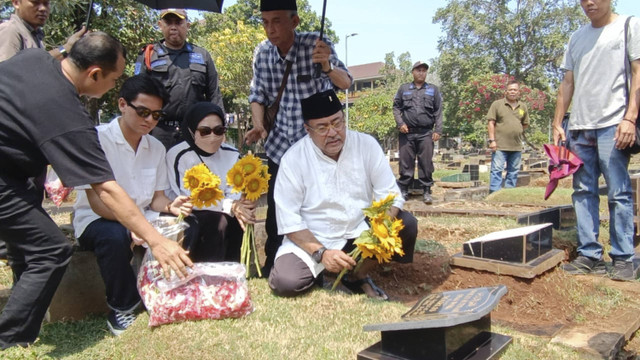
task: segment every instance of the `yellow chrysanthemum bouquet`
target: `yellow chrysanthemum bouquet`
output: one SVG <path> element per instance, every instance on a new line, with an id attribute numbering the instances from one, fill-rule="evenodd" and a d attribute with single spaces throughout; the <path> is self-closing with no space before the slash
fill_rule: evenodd
<path id="1" fill-rule="evenodd" d="M 370 229 L 363 231 L 359 237 L 354 241 L 355 248 L 349 254 L 357 263 L 355 270 L 356 271 L 365 258 L 376 258 L 379 263 L 383 263 L 390 262 L 393 255 L 397 254 L 401 256 L 405 254 L 402 247 L 402 241 L 399 236 L 399 231 L 403 229 L 404 225 L 401 219 L 392 218 L 388 213 L 393 204 L 396 194 L 389 194 L 386 198 L 373 202 L 371 207 L 363 209 L 364 214 L 370 220 Z M 343 269 L 338 276 L 332 287 L 333 291 L 336 287 L 346 273 L 348 269 Z"/>
<path id="2" fill-rule="evenodd" d="M 247 154 L 239 160 L 227 173 L 227 182 L 232 188 L 232 192 L 237 193 L 242 193 L 243 197 L 251 201 L 256 201 L 260 196 L 268 191 L 268 182 L 270 178 L 267 166 L 262 164 L 261 159 L 251 154 Z M 250 274 L 251 256 L 251 252 L 254 251 L 254 263 L 257 269 L 258 276 L 262 276 L 255 243 L 254 224 L 246 224 L 241 247 L 241 263 L 245 265 L 247 278 Z"/>
<path id="3" fill-rule="evenodd" d="M 190 199 L 194 206 L 202 208 L 217 204 L 217 202 L 224 198 L 224 194 L 220 188 L 221 180 L 218 176 L 212 173 L 204 163 L 200 163 L 187 170 L 183 178 L 183 186 L 191 192 Z M 183 220 L 182 213 L 178 217 L 178 221 Z"/>

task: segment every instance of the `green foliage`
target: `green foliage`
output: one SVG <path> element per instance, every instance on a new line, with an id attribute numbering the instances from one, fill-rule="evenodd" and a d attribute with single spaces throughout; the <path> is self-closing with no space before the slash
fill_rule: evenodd
<path id="1" fill-rule="evenodd" d="M 125 74 L 118 82 L 115 87 L 100 99 L 85 100 L 89 111 L 95 118 L 99 108 L 106 114 L 114 114 L 118 112 L 116 103 L 118 91 L 122 82 L 133 73 L 133 65 L 139 49 L 142 45 L 159 38 L 159 32 L 155 31 L 153 26 L 157 21 L 157 12 L 137 2 L 129 0 L 97 0 L 94 4 L 90 25 L 90 30 L 98 30 L 106 32 L 118 38 L 124 45 L 128 53 Z M 43 29 L 46 35 L 44 42 L 48 50 L 65 43 L 67 38 L 79 29 L 86 20 L 88 5 L 87 1 L 71 0 L 51 1 L 51 14 Z M 0 13 L 3 17 L 13 13 L 13 7 L 10 1 L 3 0 L 0 6 Z"/>
<path id="2" fill-rule="evenodd" d="M 487 123 L 486 115 L 492 103 L 496 100 L 504 98 L 504 94 L 509 81 L 514 80 L 513 76 L 502 74 L 480 74 L 482 75 L 473 76 L 464 84 L 460 87 L 458 112 L 467 123 L 472 124 L 471 129 L 464 138 L 476 146 L 484 144 Z M 524 102 L 529 110 L 530 120 L 530 125 L 542 122 L 547 118 L 544 109 L 553 107 L 549 102 L 549 97 L 543 90 L 533 89 L 525 84 L 520 84 L 520 100 Z M 526 132 L 531 133 L 531 129 Z M 543 116 L 541 120 L 541 112 Z"/>
<path id="3" fill-rule="evenodd" d="M 584 20 L 579 3 L 571 0 L 450 0 L 446 7 L 438 9 L 433 21 L 442 24 L 444 37 L 440 39 L 438 47 L 441 53 L 437 61 L 438 74 L 443 84 L 441 88 L 445 105 L 445 134 L 452 136 L 458 135 L 475 136 L 470 133 L 475 130 L 472 124 L 464 120 L 465 116 L 459 106 L 463 93 L 462 89 L 472 77 L 484 74 L 509 74 L 532 88 L 548 93 L 559 81 L 560 75 L 558 67 L 566 44 L 570 35 Z M 541 131 L 543 124 L 534 123 L 536 131 Z"/>
<path id="4" fill-rule="evenodd" d="M 199 23 L 192 33 L 194 37 L 200 39 L 214 32 L 229 28 L 233 28 L 237 22 L 242 21 L 248 26 L 256 27 L 262 29 L 262 23 L 259 8 L 260 0 L 238 0 L 235 4 L 225 9 L 224 15 L 208 13 L 204 13 L 204 22 Z M 300 20 L 300 24 L 297 28 L 298 32 L 314 31 L 319 32 L 320 30 L 321 8 L 319 14 L 311 10 L 308 0 L 298 0 L 298 13 Z M 325 24 L 324 33 L 335 45 L 339 40 L 334 30 L 331 29 L 331 21 L 325 17 Z"/>
<path id="5" fill-rule="evenodd" d="M 218 70 L 221 91 L 225 99 L 235 99 L 242 100 L 241 104 L 235 103 L 224 103 L 228 112 L 248 112 L 248 104 L 249 86 L 252 76 L 251 66 L 253 51 L 257 44 L 266 38 L 263 30 L 255 26 L 245 25 L 242 21 L 238 21 L 233 28 L 225 28 L 211 34 L 202 45 L 210 51 Z"/>
<path id="6" fill-rule="evenodd" d="M 393 93 L 390 93 L 386 88 L 382 87 L 362 92 L 359 98 L 350 106 L 349 119 L 349 127 L 354 130 L 370 134 L 375 137 L 380 141 L 384 141 L 397 136 L 396 125 L 392 112 L 392 103 Z"/>

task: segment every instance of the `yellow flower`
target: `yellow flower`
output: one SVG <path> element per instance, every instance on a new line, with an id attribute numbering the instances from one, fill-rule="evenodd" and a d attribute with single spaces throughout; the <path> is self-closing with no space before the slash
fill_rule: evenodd
<path id="1" fill-rule="evenodd" d="M 245 185 L 244 181 L 245 179 L 241 166 L 237 163 L 227 172 L 227 183 L 233 187 L 232 192 L 236 193 L 240 192 L 244 189 Z"/>
<path id="2" fill-rule="evenodd" d="M 262 165 L 262 161 L 257 157 L 251 154 L 247 154 L 236 163 L 242 168 L 243 174 L 247 176 L 252 174 L 256 172 Z"/>
<path id="3" fill-rule="evenodd" d="M 391 193 L 386 197 L 378 201 L 373 201 L 372 208 L 380 209 L 388 206 L 393 203 L 393 199 L 394 200 L 396 195 L 392 193 Z"/>
<path id="4" fill-rule="evenodd" d="M 259 176 L 263 178 L 264 180 L 268 182 L 270 180 L 271 176 L 268 172 L 268 166 L 264 165 L 262 165 L 259 170 Z"/>
<path id="5" fill-rule="evenodd" d="M 201 186 L 191 191 L 191 199 L 194 205 L 198 207 L 203 208 L 216 204 L 220 200 L 224 199 L 224 193 L 218 188 L 219 180 L 217 184 L 211 184 L 207 183 L 201 184 Z"/>
<path id="6" fill-rule="evenodd" d="M 197 165 L 186 171 L 183 180 L 184 187 L 189 190 L 193 190 L 199 187 L 204 183 L 214 183 L 214 176 L 204 163 L 201 163 Z M 218 185 L 220 182 L 219 177 L 218 179 Z"/>
<path id="7" fill-rule="evenodd" d="M 261 195 L 267 192 L 268 188 L 268 182 L 257 174 L 249 175 L 245 178 L 245 184 L 244 191 L 248 200 L 253 201 L 257 200 Z"/>

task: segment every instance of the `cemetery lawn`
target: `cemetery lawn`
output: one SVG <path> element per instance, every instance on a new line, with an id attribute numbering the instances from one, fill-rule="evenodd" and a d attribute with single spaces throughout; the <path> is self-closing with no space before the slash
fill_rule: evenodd
<path id="1" fill-rule="evenodd" d="M 363 325 L 397 321 L 416 301 L 433 292 L 505 284 L 508 290 L 492 313 L 493 331 L 514 337 L 500 359 L 583 359 L 584 355 L 564 346 L 550 343 L 551 335 L 564 325 L 606 321 L 617 309 L 633 304 L 637 306 L 637 296 L 613 287 L 609 279 L 584 276 L 570 276 L 555 268 L 530 281 L 491 273 L 450 267 L 449 257 L 460 251 L 463 242 L 490 232 L 519 226 L 512 217 L 464 216 L 443 215 L 419 217 L 419 239 L 413 264 L 381 265 L 371 277 L 392 297 L 390 302 L 372 301 L 361 295 L 349 295 L 317 288 L 308 294 L 297 298 L 279 298 L 272 294 L 265 279 L 250 279 L 249 284 L 255 311 L 245 318 L 177 323 L 149 329 L 147 313 L 142 312 L 132 327 L 119 337 L 113 337 L 107 328 L 105 315 L 96 315 L 82 321 L 45 324 L 37 342 L 29 348 L 12 348 L 0 353 L 1 359 L 323 359 L 355 359 L 358 352 L 380 341 L 380 332 L 363 332 Z M 461 201 L 438 205 L 455 208 L 490 209 L 518 212 L 555 205 L 571 204 L 570 182 L 562 180 L 558 189 L 548 201 L 542 200 L 543 186 L 534 182 L 530 187 L 505 190 L 493 194 L 481 201 Z M 554 246 L 565 250 L 569 256 L 576 250 L 576 231 L 553 231 Z M 640 352 L 640 338 L 637 333 L 625 346 L 619 359 L 635 358 Z M 0 284 L 11 285 L 11 271 L 5 267 L 0 269 Z M 605 221 L 601 227 L 601 242 L 608 244 L 608 225 Z M 434 187 L 434 198 L 442 199 L 443 188 Z M 601 213 L 606 215 L 606 200 L 601 202 Z M 68 222 L 67 214 L 62 216 L 60 223 Z M 435 179 L 449 174 L 436 172 Z"/>

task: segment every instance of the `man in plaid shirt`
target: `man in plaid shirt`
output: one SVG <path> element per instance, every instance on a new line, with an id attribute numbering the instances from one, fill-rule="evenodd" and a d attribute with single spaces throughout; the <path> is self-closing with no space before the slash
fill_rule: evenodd
<path id="1" fill-rule="evenodd" d="M 265 245 L 266 261 L 263 271 L 268 278 L 276 253 L 282 241 L 282 236 L 278 236 L 273 197 L 273 190 L 281 157 L 290 146 L 306 135 L 301 109 L 300 100 L 327 89 L 346 89 L 352 84 L 352 78 L 345 66 L 338 58 L 330 42 L 319 40 L 319 33 L 298 33 L 294 30 L 300 22 L 295 0 L 262 0 L 260 7 L 264 29 L 268 39 L 259 44 L 255 49 L 253 66 L 254 74 L 251 84 L 249 99 L 254 127 L 245 135 L 245 143 L 251 144 L 261 139 L 266 139 L 265 148 L 268 158 L 269 171 L 271 178 L 269 183 L 267 216 L 265 225 L 268 237 Z M 264 129 L 263 122 L 265 108 L 275 102 L 288 62 L 291 62 L 291 70 L 286 83 L 275 122 L 269 133 Z M 321 64 L 322 70 L 317 78 L 314 73 L 314 64 Z"/>

